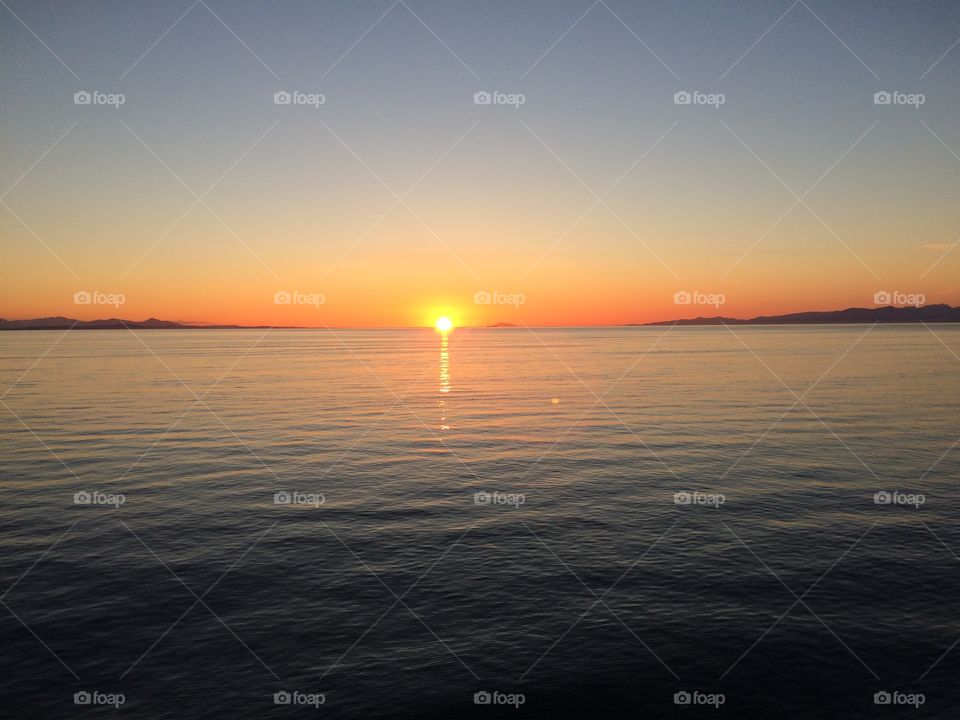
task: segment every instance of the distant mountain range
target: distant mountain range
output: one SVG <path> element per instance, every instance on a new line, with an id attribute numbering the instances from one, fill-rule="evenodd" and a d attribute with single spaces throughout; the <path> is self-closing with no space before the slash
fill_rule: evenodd
<path id="1" fill-rule="evenodd" d="M 237 329 L 249 326 L 225 325 L 191 324 L 160 320 L 153 317 L 143 321 L 126 320 L 115 318 L 84 321 L 59 316 L 21 320 L 8 320 L 0 319 L 0 330 L 59 330 L 76 329 L 80 330 L 99 329 Z"/>
<path id="2" fill-rule="evenodd" d="M 896 307 L 890 306 L 875 308 L 848 308 L 843 310 L 819 312 L 804 312 L 772 316 L 761 316 L 749 319 L 741 319 L 718 316 L 655 322 L 643 324 L 649 326 L 686 325 L 770 325 L 793 324 L 862 324 L 885 323 L 943 323 L 960 322 L 960 309 L 944 304 L 933 304 L 920 307 Z"/>
<path id="3" fill-rule="evenodd" d="M 934 304 L 921 307 L 848 308 L 844 310 L 820 312 L 806 312 L 742 319 L 719 316 L 663 321 L 641 324 L 633 323 L 628 326 L 659 326 L 676 325 L 687 326 L 744 325 L 915 323 L 960 323 L 960 309 L 944 304 Z M 0 320 L 0 330 L 49 330 L 142 329 L 265 329 L 270 326 L 219 325 L 202 323 L 175 322 L 149 318 L 143 321 L 126 320 L 115 318 L 83 321 L 60 316 L 20 320 Z M 497 323 L 488 327 L 516 327 L 509 323 Z"/>

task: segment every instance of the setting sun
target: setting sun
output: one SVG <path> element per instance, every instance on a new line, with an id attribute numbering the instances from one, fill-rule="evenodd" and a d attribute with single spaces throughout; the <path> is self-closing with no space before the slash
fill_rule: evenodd
<path id="1" fill-rule="evenodd" d="M 447 316 L 442 316 L 437 318 L 435 322 L 435 327 L 438 331 L 442 332 L 446 332 L 450 331 L 453 327 L 453 322 Z"/>

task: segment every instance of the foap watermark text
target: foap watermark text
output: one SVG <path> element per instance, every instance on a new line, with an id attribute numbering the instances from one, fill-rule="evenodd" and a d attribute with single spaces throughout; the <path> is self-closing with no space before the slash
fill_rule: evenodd
<path id="1" fill-rule="evenodd" d="M 292 291 L 281 290 L 274 293 L 274 304 L 281 305 L 302 305 L 311 306 L 318 308 L 326 302 L 325 295 L 317 293 L 307 293 L 296 290 Z"/>
<path id="2" fill-rule="evenodd" d="M 879 505 L 886 505 L 909 506 L 916 509 L 925 504 L 926 498 L 924 494 L 920 493 L 905 493 L 897 491 L 879 491 L 874 494 L 874 504 Z"/>
<path id="3" fill-rule="evenodd" d="M 701 305 L 712 306 L 717 308 L 726 303 L 725 295 L 721 293 L 706 293 L 698 291 L 676 291 L 673 296 L 674 303 L 677 305 Z"/>
<path id="4" fill-rule="evenodd" d="M 117 308 L 126 303 L 126 296 L 122 293 L 107 293 L 96 290 L 92 291 L 81 290 L 74 293 L 73 298 L 74 304 L 81 305 L 109 305 Z"/>
<path id="5" fill-rule="evenodd" d="M 121 493 L 107 493 L 95 490 L 91 491 L 81 490 L 73 494 L 73 505 L 99 506 L 100 505 L 118 508 L 126 503 L 126 496 Z"/>
<path id="6" fill-rule="evenodd" d="M 495 290 L 491 292 L 482 290 L 473 294 L 474 303 L 478 305 L 510 305 L 516 308 L 525 303 L 526 299 L 525 295 L 518 293 L 506 293 Z"/>
<path id="7" fill-rule="evenodd" d="M 281 491 L 274 494 L 273 499 L 274 505 L 299 505 L 319 507 L 325 503 L 325 495 L 318 493 L 307 493 L 295 491 L 290 492 L 286 491 Z"/>
<path id="8" fill-rule="evenodd" d="M 490 492 L 486 491 L 474 492 L 474 504 L 488 506 L 492 505 L 497 506 L 504 506 L 518 508 L 526 502 L 525 494 L 519 493 L 504 493 L 497 491 Z"/>
<path id="9" fill-rule="evenodd" d="M 326 98 L 324 94 L 320 93 L 306 93 L 299 91 L 276 91 L 273 96 L 273 104 L 278 105 L 311 106 L 315 109 L 326 103 Z"/>
<path id="10" fill-rule="evenodd" d="M 725 494 L 719 493 L 707 493 L 696 490 L 692 491 L 679 491 L 674 493 L 673 500 L 675 505 L 697 505 L 709 507 L 718 508 L 726 502 Z"/>
<path id="11" fill-rule="evenodd" d="M 513 107 L 517 109 L 526 102 L 526 96 L 521 93 L 505 93 L 497 91 L 481 91 L 474 92 L 474 99 L 473 101 L 475 105 L 504 105 Z"/>

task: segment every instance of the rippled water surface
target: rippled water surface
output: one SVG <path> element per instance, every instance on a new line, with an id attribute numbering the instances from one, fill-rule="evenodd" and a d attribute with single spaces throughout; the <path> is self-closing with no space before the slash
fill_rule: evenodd
<path id="1" fill-rule="evenodd" d="M 890 712 L 917 717 L 960 717 L 960 649 L 950 650 L 960 636 L 960 489 L 960 328 L 944 326 L 456 330 L 446 338 L 432 331 L 142 331 L 7 332 L 0 335 L 0 648 L 0 705 L 9 717 L 77 717 L 114 711 L 74 705 L 75 692 L 123 693 L 122 714 L 135 717 L 633 717 L 875 717 Z M 920 709 L 875 706 L 874 692 L 924 693 Z M 324 694 L 320 711 L 274 704 L 275 692 Z M 674 694 L 724 694 L 722 708 L 675 706 Z M 475 705 L 474 694 L 523 694 L 522 708 Z"/>

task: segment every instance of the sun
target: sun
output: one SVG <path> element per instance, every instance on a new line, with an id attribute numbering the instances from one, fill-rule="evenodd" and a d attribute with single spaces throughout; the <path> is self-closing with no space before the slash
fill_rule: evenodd
<path id="1" fill-rule="evenodd" d="M 453 322 L 447 316 L 442 316 L 437 318 L 434 324 L 436 329 L 441 332 L 448 332 L 453 329 Z"/>

